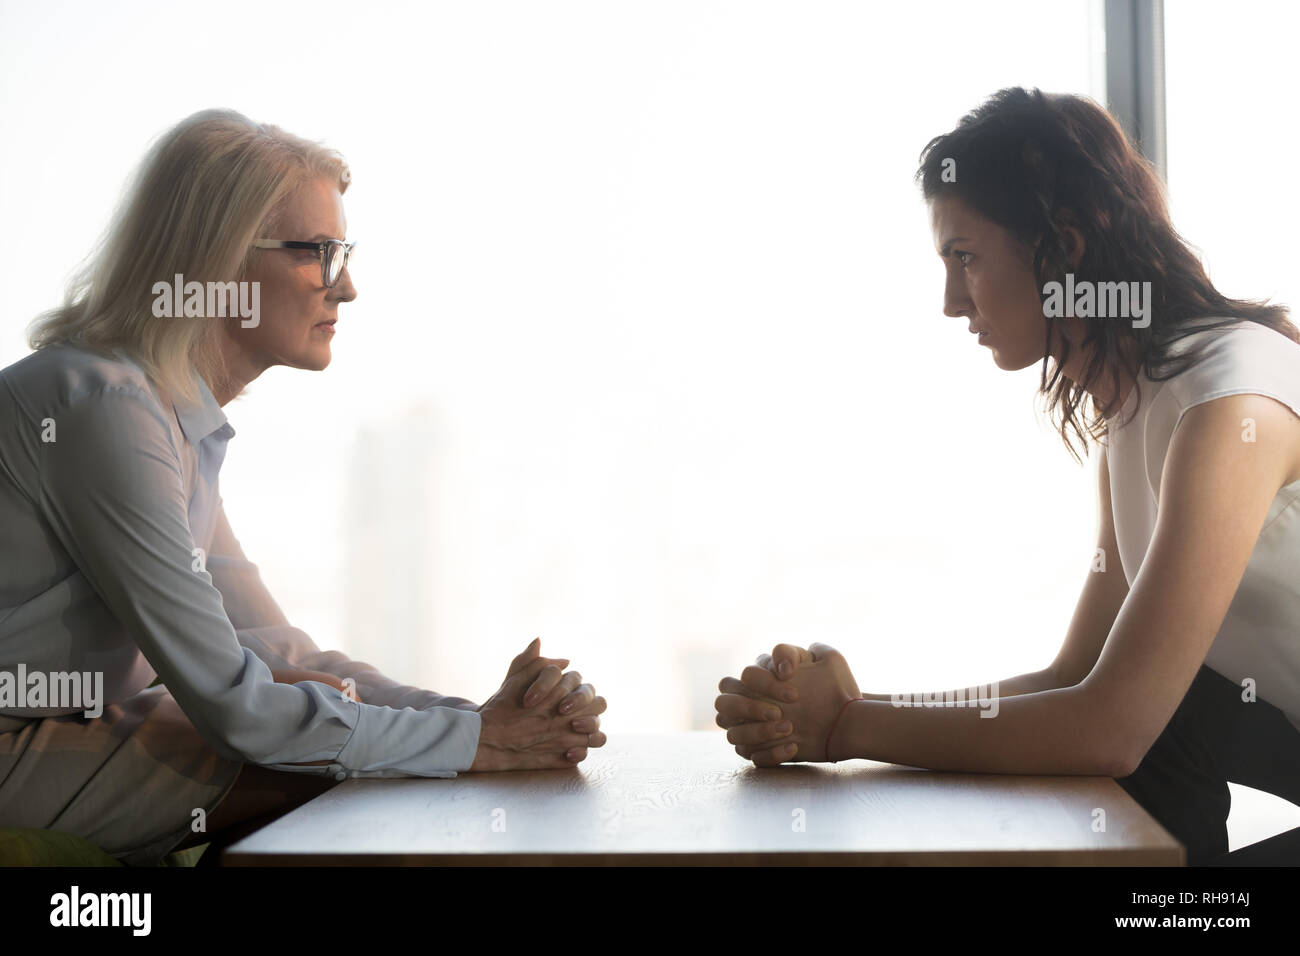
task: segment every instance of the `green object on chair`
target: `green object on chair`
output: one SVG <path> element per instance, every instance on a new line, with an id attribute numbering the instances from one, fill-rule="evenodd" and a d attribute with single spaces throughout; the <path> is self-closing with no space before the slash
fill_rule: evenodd
<path id="1" fill-rule="evenodd" d="M 36 829 L 0 829 L 0 867 L 118 867 L 126 865 L 90 841 L 75 835 L 54 830 Z M 158 865 L 177 867 L 194 867 L 209 845 L 209 843 L 169 853 Z"/>

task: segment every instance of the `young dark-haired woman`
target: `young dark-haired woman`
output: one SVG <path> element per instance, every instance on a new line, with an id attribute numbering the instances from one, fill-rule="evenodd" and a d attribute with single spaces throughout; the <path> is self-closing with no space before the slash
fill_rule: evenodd
<path id="1" fill-rule="evenodd" d="M 737 678 L 722 679 L 716 718 L 739 753 L 760 765 L 860 757 L 953 772 L 1110 775 L 1185 845 L 1190 865 L 1300 863 L 1300 828 L 1228 855 L 1229 781 L 1300 802 L 1300 335 L 1281 306 L 1224 298 L 1171 224 L 1161 182 L 1110 115 L 1088 99 L 1014 88 L 1001 91 L 925 148 L 917 175 L 929 207 L 937 250 L 946 268 L 944 314 L 965 318 L 1002 370 L 1020 370 L 1042 360 L 1041 391 L 1075 459 L 1074 438 L 1101 446 L 1099 548 L 1061 650 L 1048 668 L 999 682 L 994 720 L 986 707 L 897 706 L 891 694 L 861 694 L 844 658 L 831 647 L 780 645 Z M 1062 311 L 1053 281 L 1079 293 Z"/>

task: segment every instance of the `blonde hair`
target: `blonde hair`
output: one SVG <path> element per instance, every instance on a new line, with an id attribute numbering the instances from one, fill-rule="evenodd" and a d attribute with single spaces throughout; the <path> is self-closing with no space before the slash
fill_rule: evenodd
<path id="1" fill-rule="evenodd" d="M 239 281 L 260 251 L 250 246 L 253 239 L 270 236 L 289 196 L 303 183 L 322 176 L 336 182 L 343 193 L 350 182 L 350 171 L 339 153 L 270 125 L 258 124 L 235 111 L 214 109 L 193 114 L 162 135 L 150 149 L 134 175 L 105 233 L 69 282 L 63 305 L 39 315 L 28 329 L 28 343 L 33 350 L 64 343 L 83 346 L 107 354 L 119 346 L 141 365 L 163 397 L 198 401 L 197 372 L 211 384 L 227 377 L 218 343 L 219 327 L 213 320 L 154 317 L 152 287 L 181 273 L 187 281 Z"/>

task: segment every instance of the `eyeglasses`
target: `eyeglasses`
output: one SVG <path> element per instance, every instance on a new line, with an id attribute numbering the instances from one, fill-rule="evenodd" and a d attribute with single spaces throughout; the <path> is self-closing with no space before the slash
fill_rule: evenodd
<path id="1" fill-rule="evenodd" d="M 283 240 L 259 239 L 253 241 L 252 245 L 257 248 L 279 248 L 315 250 L 321 261 L 322 280 L 325 287 L 330 288 L 336 284 L 356 246 L 356 242 L 348 243 L 334 238 L 318 242 Z"/>

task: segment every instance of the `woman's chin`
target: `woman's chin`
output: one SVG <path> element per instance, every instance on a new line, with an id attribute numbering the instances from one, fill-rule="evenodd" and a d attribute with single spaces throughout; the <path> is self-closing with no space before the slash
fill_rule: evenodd
<path id="1" fill-rule="evenodd" d="M 995 348 L 991 348 L 992 357 L 996 365 L 1001 369 L 1007 371 L 1018 371 L 1034 365 L 1041 360 L 1041 356 L 1020 356 L 1008 355 Z"/>
<path id="2" fill-rule="evenodd" d="M 294 367 L 304 370 L 321 371 L 328 367 L 332 359 L 332 354 L 328 344 L 322 344 L 304 350 L 297 356 L 297 360 L 293 363 Z"/>

